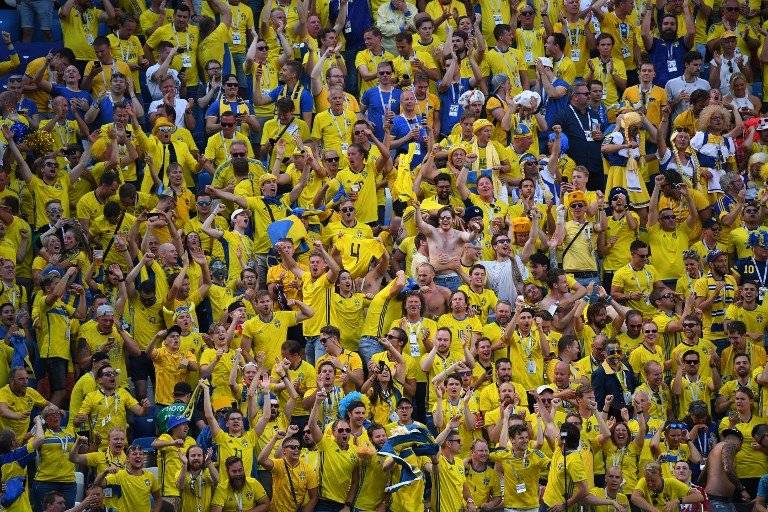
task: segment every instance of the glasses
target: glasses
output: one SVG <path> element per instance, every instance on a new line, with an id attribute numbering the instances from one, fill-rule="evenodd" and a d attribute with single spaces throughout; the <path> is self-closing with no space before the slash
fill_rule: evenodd
<path id="1" fill-rule="evenodd" d="M 441 220 L 449 220 L 449 221 L 453 220 L 453 217 L 449 215 L 443 215 L 438 218 Z"/>
<path id="2" fill-rule="evenodd" d="M 337 433 L 341 434 L 342 433 L 351 433 L 351 428 L 338 428 L 337 431 Z"/>
<path id="3" fill-rule="evenodd" d="M 102 372 L 102 377 L 115 377 L 116 375 L 116 373 L 111 371 L 106 371 L 108 372 Z"/>
<path id="4" fill-rule="evenodd" d="M 543 403 L 552 403 L 552 398 L 542 398 L 541 401 Z"/>
<path id="5" fill-rule="evenodd" d="M 222 127 L 234 127 L 234 123 L 230 122 L 224 123 L 226 122 L 221 122 L 223 123 L 220 123 Z"/>
<path id="6" fill-rule="evenodd" d="M 656 329 L 645 329 L 644 332 L 646 334 L 654 334 L 658 333 L 658 330 Z"/>
<path id="7" fill-rule="evenodd" d="M 235 158 L 239 157 L 242 158 L 247 156 L 247 153 L 245 152 L 233 152 L 232 151 L 231 156 Z"/>
<path id="8" fill-rule="evenodd" d="M 531 16 L 535 14 L 531 11 L 523 11 L 519 14 L 521 14 L 521 16 Z"/>
<path id="9" fill-rule="evenodd" d="M 683 328 L 690 329 L 694 328 L 699 324 L 693 323 L 683 323 L 682 326 Z"/>
<path id="10" fill-rule="evenodd" d="M 340 157 L 336 156 L 338 157 L 326 157 L 324 160 L 327 162 L 334 162 L 336 163 L 340 161 Z"/>
<path id="11" fill-rule="evenodd" d="M 390 71 L 378 71 L 377 74 L 380 75 L 390 75 L 394 72 Z"/>
<path id="12" fill-rule="evenodd" d="M 673 215 L 663 215 L 659 217 L 661 218 L 659 219 L 664 220 L 674 220 L 675 218 L 675 216 Z"/>
<path id="13" fill-rule="evenodd" d="M 199 200 L 195 203 L 199 206 L 204 207 L 208 207 L 213 203 L 209 200 Z"/>
<path id="14" fill-rule="evenodd" d="M 355 211 L 355 208 L 350 206 L 351 207 L 345 207 L 340 209 L 341 212 L 346 213 L 350 213 Z"/>
<path id="15" fill-rule="evenodd" d="M 172 131 L 172 127 L 168 126 L 163 126 L 165 127 L 160 127 L 158 130 L 159 133 L 171 133 Z"/>
<path id="16" fill-rule="evenodd" d="M 511 240 L 507 238 L 503 239 L 497 239 L 497 244 L 507 244 L 511 243 Z"/>
<path id="17" fill-rule="evenodd" d="M 572 203 L 571 206 L 573 208 L 583 208 L 585 207 L 585 203 L 578 202 L 576 203 Z"/>
<path id="18" fill-rule="evenodd" d="M 699 364 L 699 360 L 698 359 L 696 360 L 686 360 L 684 361 L 686 364 L 693 365 Z"/>
<path id="19" fill-rule="evenodd" d="M 607 349 L 606 351 L 607 355 L 613 355 L 622 354 L 622 350 L 620 349 L 613 348 L 611 349 Z"/>
<path id="20" fill-rule="evenodd" d="M 405 341 L 400 337 L 395 335 L 387 334 L 386 337 L 389 340 L 396 340 L 401 342 Z"/>
<path id="21" fill-rule="evenodd" d="M 292 444 L 288 445 L 286 445 L 285 444 L 284 449 L 298 450 L 300 449 L 300 445 L 296 444 Z"/>
<path id="22" fill-rule="evenodd" d="M 226 84 L 225 82 L 225 86 L 238 87 L 239 85 L 240 84 L 236 82 L 234 83 L 227 82 Z"/>

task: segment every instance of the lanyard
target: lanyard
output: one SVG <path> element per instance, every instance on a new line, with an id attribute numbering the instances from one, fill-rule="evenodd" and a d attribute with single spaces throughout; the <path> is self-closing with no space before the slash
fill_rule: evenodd
<path id="1" fill-rule="evenodd" d="M 684 376 L 685 380 L 689 383 L 688 387 L 691 395 L 691 401 L 697 401 L 702 391 L 702 383 L 701 379 L 694 381 L 690 380 L 690 377 Z"/>
<path id="2" fill-rule="evenodd" d="M 582 131 L 582 132 L 586 133 L 587 131 L 591 131 L 592 125 L 591 127 L 592 119 L 589 113 L 589 110 L 587 110 L 586 114 L 589 126 L 589 129 L 586 129 L 580 119 L 579 116 L 576 111 L 571 104 L 569 107 L 573 113 Z"/>
<path id="3" fill-rule="evenodd" d="M 70 136 L 72 132 L 69 126 L 67 121 L 65 119 L 63 126 L 64 135 L 62 135 L 61 125 L 55 123 L 54 130 L 60 141 L 62 148 L 68 145 L 70 140 Z"/>
<path id="4" fill-rule="evenodd" d="M 243 504 L 242 493 L 234 493 L 233 491 L 233 494 L 236 504 L 238 512 L 243 512 Z"/>
<path id="5" fill-rule="evenodd" d="M 520 334 L 521 345 L 522 345 L 526 359 L 528 360 L 532 359 L 532 355 L 534 344 L 532 330 L 524 341 L 522 334 Z"/>
<path id="6" fill-rule="evenodd" d="M 760 286 L 765 287 L 766 285 L 766 280 L 768 277 L 768 262 L 763 262 L 765 270 L 761 275 L 758 265 L 754 257 L 751 258 L 755 268 L 755 273 L 757 276 Z"/>
<path id="7" fill-rule="evenodd" d="M 186 31 L 184 33 L 186 37 L 186 51 L 190 51 L 192 46 L 189 33 L 190 32 Z M 178 35 L 178 32 L 176 31 L 175 26 L 172 22 L 171 25 L 173 32 L 177 48 L 178 47 L 180 46 Z"/>
<path id="8" fill-rule="evenodd" d="M 385 104 L 380 85 L 379 87 L 378 85 L 377 89 L 380 99 L 383 111 L 385 112 L 391 109 L 391 103 L 393 98 L 394 92 L 394 88 L 393 90 L 389 92 L 389 96 L 385 106 Z"/>
<path id="9" fill-rule="evenodd" d="M 637 276 L 637 272 L 629 263 L 627 267 L 629 267 L 634 279 L 638 289 L 638 291 L 644 291 Z M 646 278 L 647 284 L 647 288 L 650 292 L 652 289 L 651 275 L 646 269 L 644 271 Z"/>
<path id="10" fill-rule="evenodd" d="M 131 45 L 129 40 L 123 40 L 118 38 L 120 53 L 123 61 L 128 63 L 131 55 Z M 127 51 L 124 46 L 123 42 L 127 43 Z"/>
<path id="11" fill-rule="evenodd" d="M 328 113 L 329 112 L 331 116 L 340 140 L 343 144 L 347 139 L 346 133 L 347 131 L 347 120 L 348 119 L 344 118 L 345 133 L 343 133 L 337 121 L 337 117 L 343 117 L 343 112 L 341 116 L 336 116 L 333 112 L 329 107 Z"/>

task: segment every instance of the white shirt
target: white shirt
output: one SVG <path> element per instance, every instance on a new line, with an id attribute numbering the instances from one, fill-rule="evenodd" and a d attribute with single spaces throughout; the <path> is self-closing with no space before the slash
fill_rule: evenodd
<path id="1" fill-rule="evenodd" d="M 160 81 L 156 81 L 152 78 L 156 71 L 160 68 L 160 63 L 150 66 L 146 71 L 146 77 L 147 87 L 153 101 L 156 100 L 162 99 L 162 93 L 159 86 Z M 181 87 L 181 83 L 178 77 L 178 72 L 170 67 L 167 71 L 168 75 L 172 76 L 176 84 L 177 90 Z"/>
<path id="2" fill-rule="evenodd" d="M 176 97 L 174 101 L 174 108 L 176 112 L 176 117 L 175 124 L 179 127 L 184 127 L 184 115 L 187 108 L 188 103 L 186 100 Z M 156 111 L 159 106 L 163 104 L 163 100 L 159 99 L 152 102 L 149 107 L 148 113 L 152 113 Z"/>

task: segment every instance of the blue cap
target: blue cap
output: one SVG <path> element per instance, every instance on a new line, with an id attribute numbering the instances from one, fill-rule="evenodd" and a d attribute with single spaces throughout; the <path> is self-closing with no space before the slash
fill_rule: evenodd
<path id="1" fill-rule="evenodd" d="M 180 425 L 188 424 L 190 420 L 183 416 L 170 416 L 167 421 L 166 432 L 170 431 L 174 428 Z"/>

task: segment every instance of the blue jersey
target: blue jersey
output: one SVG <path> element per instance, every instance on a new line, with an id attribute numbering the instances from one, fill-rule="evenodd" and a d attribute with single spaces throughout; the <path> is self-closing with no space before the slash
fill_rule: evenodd
<path id="1" fill-rule="evenodd" d="M 391 91 L 385 92 L 381 91 L 380 87 L 376 86 L 369 89 L 364 93 L 361 99 L 361 103 L 366 107 L 366 115 L 368 120 L 374 127 L 374 133 L 379 140 L 383 140 L 384 136 L 383 127 L 385 112 L 385 106 L 396 114 L 398 114 L 400 109 L 400 103 L 401 89 L 395 88 Z"/>

